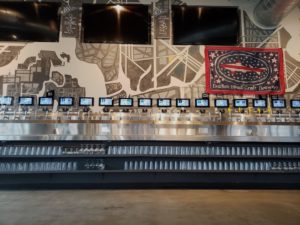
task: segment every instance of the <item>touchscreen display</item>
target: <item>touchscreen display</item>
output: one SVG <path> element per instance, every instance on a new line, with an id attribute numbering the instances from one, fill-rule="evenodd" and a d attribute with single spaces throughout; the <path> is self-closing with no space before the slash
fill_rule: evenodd
<path id="1" fill-rule="evenodd" d="M 286 103 L 284 99 L 272 99 L 272 108 L 285 108 L 286 107 Z"/>
<path id="2" fill-rule="evenodd" d="M 247 108 L 248 106 L 248 100 L 246 99 L 234 99 L 234 100 L 233 104 L 234 102 L 234 107 L 237 108 Z"/>
<path id="3" fill-rule="evenodd" d="M 0 99 L 0 105 L 5 105 L 9 106 L 13 105 L 13 97 L 11 96 L 1 96 Z"/>
<path id="4" fill-rule="evenodd" d="M 99 106 L 113 106 L 113 99 L 111 98 L 99 98 Z"/>
<path id="5" fill-rule="evenodd" d="M 42 106 L 52 106 L 53 104 L 53 98 L 49 97 L 40 97 L 39 100 L 39 105 Z"/>
<path id="6" fill-rule="evenodd" d="M 152 107 L 152 99 L 148 98 L 141 98 L 139 99 L 138 100 L 138 106 L 141 107 Z"/>
<path id="7" fill-rule="evenodd" d="M 291 108 L 300 108 L 300 100 L 291 100 Z"/>
<path id="8" fill-rule="evenodd" d="M 73 101 L 74 101 L 72 97 L 60 97 L 59 100 L 59 106 L 73 106 Z"/>
<path id="9" fill-rule="evenodd" d="M 79 100 L 79 106 L 93 106 L 94 104 L 94 99 L 91 97 L 81 97 Z"/>
<path id="10" fill-rule="evenodd" d="M 209 99 L 196 99 L 195 102 L 195 107 L 203 107 L 204 108 L 209 107 Z"/>
<path id="11" fill-rule="evenodd" d="M 157 106 L 160 107 L 171 107 L 171 99 L 158 99 L 157 102 Z"/>
<path id="12" fill-rule="evenodd" d="M 133 99 L 131 98 L 120 98 L 119 101 L 119 106 L 124 107 L 129 107 L 133 106 Z"/>
<path id="13" fill-rule="evenodd" d="M 34 98 L 32 97 L 19 97 L 19 105 L 28 106 L 32 106 L 34 103 Z"/>
<path id="14" fill-rule="evenodd" d="M 190 107 L 190 100 L 188 99 L 176 99 L 176 107 Z"/>
<path id="15" fill-rule="evenodd" d="M 253 99 L 253 107 L 256 108 L 266 108 L 267 106 L 267 100 L 265 99 Z"/>
<path id="16" fill-rule="evenodd" d="M 228 108 L 229 106 L 229 100 L 227 99 L 215 99 L 215 107 L 222 108 Z"/>

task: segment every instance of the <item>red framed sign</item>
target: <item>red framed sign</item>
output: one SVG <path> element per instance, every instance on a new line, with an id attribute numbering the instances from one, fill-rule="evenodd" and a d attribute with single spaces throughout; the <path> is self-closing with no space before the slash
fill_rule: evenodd
<path id="1" fill-rule="evenodd" d="M 285 94 L 284 67 L 283 53 L 282 49 L 258 48 L 225 47 L 225 46 L 207 46 L 205 49 L 206 77 L 206 92 L 212 94 L 241 94 L 266 95 L 268 94 L 277 95 Z"/>

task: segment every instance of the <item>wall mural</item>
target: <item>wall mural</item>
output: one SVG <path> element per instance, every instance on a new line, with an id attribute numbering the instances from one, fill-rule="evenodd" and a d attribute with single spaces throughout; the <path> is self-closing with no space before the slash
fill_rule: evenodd
<path id="1" fill-rule="evenodd" d="M 162 97 L 175 98 L 182 97 L 195 98 L 201 96 L 205 89 L 204 46 L 173 46 L 170 39 L 152 39 L 152 45 L 85 44 L 80 42 L 78 23 L 80 16 L 80 0 L 64 0 L 62 20 L 62 32 L 59 43 L 0 43 L 0 94 L 17 97 L 23 95 L 43 96 L 49 90 L 55 90 L 55 98 L 62 96 L 71 96 L 77 98 L 81 96 L 88 96 L 97 97 L 102 96 L 119 97 L 132 96 L 157 98 Z M 294 47 L 300 44 L 300 8 L 296 7 L 290 15 L 286 17 L 280 26 L 275 30 L 265 30 L 258 27 L 251 21 L 251 10 L 245 11 L 246 6 L 241 5 L 242 27 L 241 46 L 248 47 L 284 47 L 287 93 L 286 98 L 300 97 L 300 49 Z M 149 3 L 149 1 L 138 1 L 133 0 L 126 3 Z M 171 4 L 181 4 L 184 2 L 177 0 L 173 0 Z M 228 5 L 237 5 L 237 1 L 228 1 Z M 88 2 L 102 3 L 107 1 L 94 1 L 92 0 Z M 110 4 L 122 1 L 108 1 Z"/>

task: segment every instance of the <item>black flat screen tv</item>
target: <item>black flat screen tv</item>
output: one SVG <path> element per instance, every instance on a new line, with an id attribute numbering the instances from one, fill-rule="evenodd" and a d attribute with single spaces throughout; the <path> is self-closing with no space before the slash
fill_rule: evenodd
<path id="1" fill-rule="evenodd" d="M 146 5 L 127 5 L 95 4 L 83 4 L 82 21 L 82 39 L 84 43 L 106 43 L 129 44 L 151 44 L 151 17 L 149 11 L 149 7 Z"/>
<path id="2" fill-rule="evenodd" d="M 5 1 L 0 3 L 0 41 L 9 42 L 17 41 L 22 42 L 59 42 L 60 14 L 60 9 L 61 3 L 51 2 L 52 3 L 30 2 L 17 2 Z"/>
<path id="3" fill-rule="evenodd" d="M 238 8 L 232 7 L 223 7 L 181 6 L 173 5 L 172 8 L 173 41 L 173 44 L 178 45 L 237 45 L 239 37 L 239 12 Z"/>

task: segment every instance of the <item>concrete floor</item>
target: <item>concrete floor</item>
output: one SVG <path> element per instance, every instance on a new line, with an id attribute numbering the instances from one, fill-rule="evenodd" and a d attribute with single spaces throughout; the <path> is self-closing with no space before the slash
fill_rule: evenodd
<path id="1" fill-rule="evenodd" d="M 61 191 L 0 191 L 0 225 L 75 225 L 80 224 L 93 225 L 201 225 L 286 225 L 300 225 L 300 191 L 255 190 L 142 190 L 65 190 Z"/>

